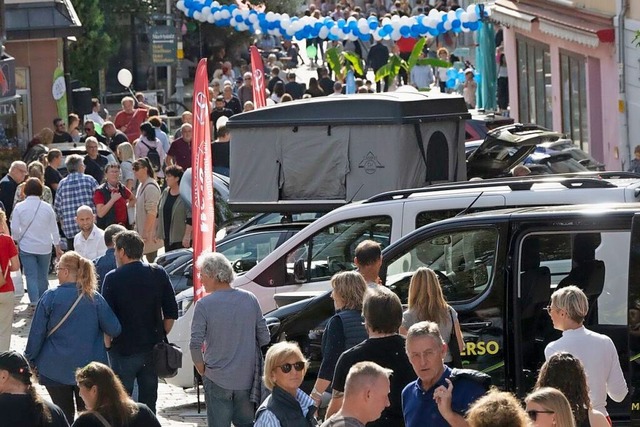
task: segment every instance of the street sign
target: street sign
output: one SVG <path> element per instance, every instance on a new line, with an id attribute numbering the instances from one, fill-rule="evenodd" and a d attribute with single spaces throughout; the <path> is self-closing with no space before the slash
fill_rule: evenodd
<path id="1" fill-rule="evenodd" d="M 151 42 L 152 63 L 157 66 L 173 65 L 176 61 L 177 55 L 177 36 L 175 28 L 171 26 L 154 26 L 150 28 Z"/>

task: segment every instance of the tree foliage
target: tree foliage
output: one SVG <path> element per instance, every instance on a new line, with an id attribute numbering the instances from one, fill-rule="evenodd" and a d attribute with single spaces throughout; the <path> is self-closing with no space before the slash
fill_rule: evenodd
<path id="1" fill-rule="evenodd" d="M 356 53 L 347 51 L 342 51 L 335 47 L 327 50 L 326 53 L 326 59 L 330 67 L 334 72 L 338 80 L 341 80 L 345 78 L 349 71 L 353 71 L 357 75 L 364 75 L 364 67 L 362 59 Z"/>
<path id="2" fill-rule="evenodd" d="M 409 57 L 406 61 L 398 55 L 394 54 L 391 55 L 387 63 L 376 72 L 375 79 L 377 81 L 387 78 L 394 80 L 403 68 L 409 75 L 412 68 L 417 65 L 426 65 L 434 67 L 442 67 L 447 68 L 451 66 L 449 62 L 434 58 L 419 58 L 426 42 L 426 38 L 421 38 L 416 43 Z"/>

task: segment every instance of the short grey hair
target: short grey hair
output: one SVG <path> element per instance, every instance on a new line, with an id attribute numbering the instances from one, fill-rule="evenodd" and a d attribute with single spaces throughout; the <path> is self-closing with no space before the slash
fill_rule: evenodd
<path id="1" fill-rule="evenodd" d="M 410 327 L 407 333 L 406 340 L 408 341 L 411 339 L 419 337 L 429 337 L 433 338 L 437 342 L 444 343 L 438 324 L 434 322 L 427 321 L 423 321 L 414 324 Z"/>
<path id="2" fill-rule="evenodd" d="M 183 123 L 180 128 L 182 132 L 185 129 L 191 129 L 193 128 L 192 124 L 188 123 Z"/>
<path id="3" fill-rule="evenodd" d="M 219 253 L 213 252 L 208 252 L 200 255 L 196 263 L 196 266 L 200 271 L 202 275 L 212 278 L 224 283 L 231 283 L 234 278 L 234 272 L 231 264 L 225 256 Z"/>
<path id="4" fill-rule="evenodd" d="M 366 387 L 370 388 L 374 387 L 376 380 L 381 377 L 389 379 L 393 372 L 392 370 L 383 367 L 371 361 L 364 361 L 355 364 L 350 368 L 346 378 L 344 390 L 345 396 L 349 396 L 353 393 L 357 393 Z"/>
<path id="5" fill-rule="evenodd" d="M 68 156 L 67 156 L 65 160 L 65 164 L 68 172 L 70 173 L 79 172 L 81 167 L 83 164 L 83 157 L 77 154 L 73 154 Z"/>
<path id="6" fill-rule="evenodd" d="M 96 137 L 90 136 L 91 137 L 87 137 L 85 141 L 85 149 L 89 143 L 94 143 L 99 146 L 98 141 Z"/>

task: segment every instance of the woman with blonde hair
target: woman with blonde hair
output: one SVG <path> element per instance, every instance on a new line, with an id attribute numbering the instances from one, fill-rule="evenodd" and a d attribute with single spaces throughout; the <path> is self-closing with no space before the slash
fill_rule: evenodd
<path id="1" fill-rule="evenodd" d="M 123 142 L 117 146 L 116 152 L 117 156 L 121 163 L 120 168 L 121 173 L 120 178 L 120 182 L 132 191 L 135 185 L 135 178 L 133 170 L 133 163 L 135 159 L 133 147 L 129 142 Z"/>
<path id="2" fill-rule="evenodd" d="M 466 420 L 470 427 L 529 427 L 530 424 L 526 413 L 523 409 L 519 401 L 510 393 L 493 389 L 475 402 L 474 402 L 467 413 Z"/>
<path id="3" fill-rule="evenodd" d="M 35 135 L 33 139 L 28 143 L 26 152 L 22 160 L 28 163 L 37 160 L 43 160 L 49 149 L 48 147 L 53 143 L 54 133 L 50 128 L 43 128 L 39 133 Z"/>
<path id="4" fill-rule="evenodd" d="M 551 356 L 543 365 L 539 373 L 537 381 L 535 386 L 535 390 L 546 387 L 552 387 L 562 392 L 569 402 L 577 427 L 608 427 L 609 423 L 605 415 L 601 412 L 593 409 L 589 394 L 589 390 L 586 379 L 586 374 L 582 362 L 574 356 L 565 352 L 560 352 Z"/>
<path id="5" fill-rule="evenodd" d="M 403 314 L 403 320 L 399 333 L 405 335 L 410 327 L 414 324 L 423 321 L 429 321 L 437 323 L 444 341 L 448 344 L 448 348 L 445 362 L 453 367 L 461 367 L 459 356 L 464 346 L 462 335 L 456 312 L 445 300 L 439 280 L 435 272 L 429 268 L 421 267 L 412 276 L 409 287 L 408 308 Z M 451 341 L 452 337 L 456 341 Z"/>
<path id="6" fill-rule="evenodd" d="M 98 362 L 92 362 L 77 370 L 75 376 L 80 395 L 85 405 L 87 411 L 80 414 L 72 425 L 76 427 L 102 427 L 106 426 L 119 427 L 153 427 L 161 425 L 154 414 L 144 403 L 135 403 L 127 393 L 120 380 L 109 366 Z"/>
<path id="7" fill-rule="evenodd" d="M 74 419 L 76 406 L 79 411 L 84 409 L 75 380 L 75 370 L 93 361 L 108 363 L 104 340 L 104 334 L 113 337 L 120 334 L 121 326 L 117 318 L 102 296 L 97 291 L 97 281 L 93 263 L 71 250 L 63 254 L 56 268 L 59 286 L 44 293 L 36 309 L 29 334 L 25 355 L 33 366 L 37 368 L 41 384 L 46 387 L 53 402 L 61 408 L 71 423 Z"/>
<path id="8" fill-rule="evenodd" d="M 45 166 L 40 162 L 36 160 L 28 164 L 28 177 L 33 178 L 38 178 L 43 185 L 43 192 L 41 197 L 41 200 L 53 206 L 53 195 L 51 190 L 48 186 L 44 185 L 45 173 Z M 26 181 L 18 185 L 14 197 L 14 207 L 18 203 L 24 200 L 26 196 L 24 192 Z"/>
<path id="9" fill-rule="evenodd" d="M 310 395 L 318 408 L 321 404 L 323 395 L 330 385 L 338 359 L 343 352 L 368 338 L 362 319 L 362 304 L 368 288 L 365 279 L 360 273 L 353 271 L 346 271 L 335 274 L 331 280 L 332 291 L 331 296 L 334 301 L 335 315 L 328 320 L 322 339 L 322 360 L 317 379 Z"/>
<path id="10" fill-rule="evenodd" d="M 569 402 L 562 392 L 554 388 L 548 387 L 544 387 L 536 390 L 528 395 L 525 399 L 527 413 L 531 419 L 534 427 L 576 427 L 576 425 Z"/>
<path id="11" fill-rule="evenodd" d="M 302 383 L 308 367 L 308 363 L 296 342 L 280 342 L 270 347 L 266 354 L 263 380 L 266 387 L 272 392 L 259 407 L 256 413 L 256 419 L 254 427 L 274 427 L 287 426 L 308 427 L 317 425 L 315 417 L 316 408 L 312 399 L 299 388 Z"/>
<path id="12" fill-rule="evenodd" d="M 15 300 L 14 298 L 15 290 L 10 273 L 10 271 L 19 271 L 20 265 L 17 248 L 12 237 L 8 234 L 6 222 L 6 215 L 4 211 L 0 209 L 0 274 L 4 278 L 4 282 L 0 287 L 0 352 L 8 351 L 10 347 Z"/>

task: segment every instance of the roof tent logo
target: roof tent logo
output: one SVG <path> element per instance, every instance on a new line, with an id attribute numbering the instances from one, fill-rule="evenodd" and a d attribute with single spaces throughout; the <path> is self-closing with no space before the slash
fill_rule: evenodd
<path id="1" fill-rule="evenodd" d="M 377 169 L 386 167 L 380 163 L 375 155 L 371 151 L 367 153 L 359 164 L 358 168 L 363 168 L 367 174 L 374 174 Z"/>

